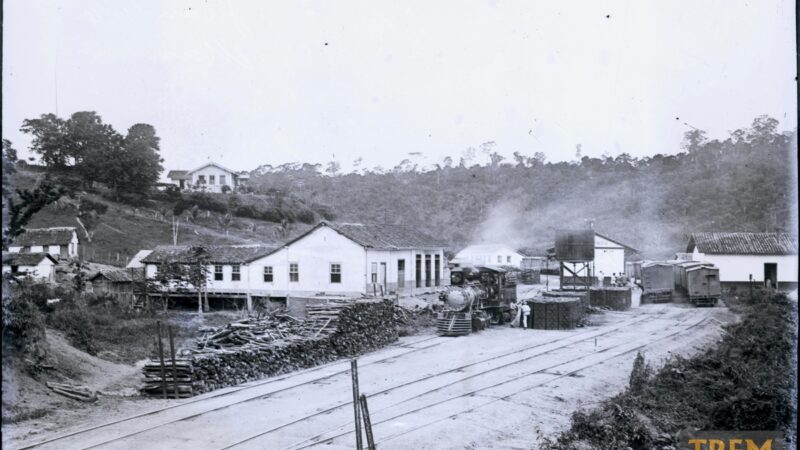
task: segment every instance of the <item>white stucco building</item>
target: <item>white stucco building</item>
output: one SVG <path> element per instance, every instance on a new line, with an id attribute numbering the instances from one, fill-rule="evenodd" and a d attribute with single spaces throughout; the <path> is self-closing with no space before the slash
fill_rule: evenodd
<path id="1" fill-rule="evenodd" d="M 55 267 L 58 261 L 54 257 L 47 253 L 40 252 L 38 253 L 4 253 L 2 263 L 2 272 L 22 276 L 28 276 L 37 281 L 52 282 L 55 277 Z"/>
<path id="2" fill-rule="evenodd" d="M 798 253 L 797 236 L 788 233 L 708 232 L 706 233 L 695 233 L 691 235 L 686 251 L 691 254 L 693 260 L 713 263 L 719 270 L 721 283 L 727 286 L 748 283 L 752 280 L 762 284 L 769 279 L 773 287 L 784 289 L 796 289 L 798 281 Z"/>
<path id="3" fill-rule="evenodd" d="M 209 253 L 208 278 L 208 292 L 213 295 L 246 297 L 248 301 L 255 297 L 284 298 L 295 297 L 308 298 L 345 297 L 392 293 L 403 294 L 431 290 L 444 285 L 447 278 L 443 244 L 431 237 L 407 227 L 394 225 L 340 224 L 322 222 L 306 233 L 280 246 L 217 246 L 205 247 Z M 142 259 L 148 279 L 156 279 L 159 266 L 171 262 L 190 264 L 192 260 L 192 249 L 188 247 L 159 247 Z"/>
<path id="4" fill-rule="evenodd" d="M 522 260 L 524 256 L 509 246 L 501 244 L 479 244 L 475 245 L 471 245 L 463 249 L 456 254 L 452 262 L 491 266 L 513 266 L 519 268 Z"/>
<path id="5" fill-rule="evenodd" d="M 243 172 L 237 172 L 233 171 L 213 162 L 210 162 L 192 170 L 171 170 L 167 175 L 171 183 L 182 189 L 203 189 L 209 192 L 213 192 L 218 193 L 223 191 L 226 185 L 230 190 L 235 190 L 246 183 L 250 176 Z"/>
<path id="6" fill-rule="evenodd" d="M 60 259 L 78 258 L 79 242 L 77 232 L 75 227 L 54 227 L 48 228 L 27 229 L 13 240 L 8 249 L 9 253 L 47 253 L 55 259 Z"/>

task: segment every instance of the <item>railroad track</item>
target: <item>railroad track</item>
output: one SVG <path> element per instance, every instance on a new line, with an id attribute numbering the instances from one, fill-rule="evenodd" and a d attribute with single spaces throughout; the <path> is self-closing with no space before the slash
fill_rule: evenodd
<path id="1" fill-rule="evenodd" d="M 611 360 L 640 350 L 654 343 L 672 338 L 691 329 L 699 326 L 709 320 L 707 314 L 704 318 L 682 329 L 644 344 L 620 352 L 598 362 L 592 363 L 556 376 L 549 380 L 524 386 L 520 390 L 528 390 L 547 385 L 559 379 L 571 376 L 579 372 L 605 363 Z M 453 419 L 462 414 L 468 413 L 500 401 L 506 401 L 510 399 L 510 394 L 502 397 L 489 400 L 485 403 L 467 408 L 447 416 L 433 421 L 429 421 L 423 425 L 419 426 L 390 435 L 380 440 L 376 441 L 377 445 L 420 430 L 444 421 Z M 412 411 L 392 418 L 385 419 L 378 423 L 382 423 L 406 415 L 411 414 L 416 411 Z M 481 389 L 463 395 L 463 396 L 472 395 L 486 389 Z M 417 410 L 427 409 L 436 405 L 427 405 Z M 452 398 L 438 403 L 439 404 L 452 400 Z"/>
<path id="2" fill-rule="evenodd" d="M 198 397 L 177 404 L 116 420 L 54 437 L 19 447 L 19 450 L 31 449 L 57 442 L 76 436 L 149 416 L 153 416 L 165 411 L 176 409 L 217 398 L 228 396 L 244 391 L 261 387 L 282 381 L 298 375 L 322 371 L 338 364 L 344 364 L 348 368 L 286 388 L 268 393 L 262 393 L 256 396 L 221 407 L 214 410 L 256 399 L 285 390 L 302 386 L 343 374 L 349 373 L 349 364 L 337 361 L 331 363 L 281 375 L 243 386 L 227 390 L 213 395 Z M 389 360 L 437 346 L 450 339 L 440 336 L 435 336 L 400 344 L 392 345 L 399 348 L 411 348 L 409 351 L 372 361 L 361 366 L 366 366 L 381 363 Z M 411 346 L 437 339 L 438 342 L 422 347 L 416 348 Z M 129 434 L 120 438 L 132 436 L 156 427 Z M 91 448 L 105 443 L 85 448 Z M 187 418 L 195 417 L 196 414 Z"/>
<path id="3" fill-rule="evenodd" d="M 193 419 L 203 415 L 215 412 L 251 401 L 264 399 L 276 393 L 283 392 L 336 376 L 345 374 L 349 375 L 349 367 L 348 369 L 293 385 L 288 387 L 261 394 L 200 412 L 175 419 L 109 439 L 83 448 L 84 450 L 96 448 L 141 434 L 179 422 Z M 425 379 L 457 371 L 475 365 L 540 347 L 557 342 L 563 341 L 563 338 L 556 338 L 534 346 L 523 346 L 489 358 L 422 378 Z M 437 339 L 436 343 L 415 349 L 411 351 L 381 359 L 359 366 L 363 367 L 402 357 L 414 352 L 428 349 L 436 346 L 446 341 L 451 341 L 453 337 L 443 337 L 435 336 L 399 346 L 406 347 Z M 351 406 L 352 402 L 343 402 L 333 406 L 297 420 L 286 423 L 262 433 L 255 437 L 275 432 L 314 417 L 324 415 L 341 408 Z M 644 317 L 631 320 L 619 324 L 614 328 L 583 340 L 590 339 L 616 331 L 622 328 L 648 320 L 655 320 L 659 316 L 652 314 Z M 410 382 L 403 383 L 380 391 L 374 394 L 384 394 L 418 382 L 423 379 L 417 379 Z M 597 330 L 591 330 L 580 333 L 579 335 L 597 333 Z M 261 383 L 260 386 L 267 383 Z"/>
<path id="4" fill-rule="evenodd" d="M 486 387 L 477 389 L 423 405 L 412 410 L 403 412 L 372 422 L 373 428 L 381 424 L 396 420 L 396 419 L 418 413 L 455 400 L 475 395 L 535 375 L 539 374 L 606 352 L 615 348 L 629 346 L 629 343 L 622 343 L 568 360 L 516 376 Z M 546 385 L 555 381 L 575 374 L 583 370 L 600 365 L 608 361 L 634 352 L 660 341 L 668 339 L 701 325 L 708 320 L 708 314 L 688 326 L 643 344 L 629 348 L 596 362 L 591 363 L 569 371 L 542 382 L 534 383 L 518 389 L 525 391 Z M 505 395 L 445 416 L 432 421 L 428 420 L 423 425 L 411 428 L 385 437 L 376 441 L 376 445 L 417 431 L 443 421 L 450 420 L 462 414 L 468 413 L 497 402 L 508 400 L 511 396 Z M 344 431 L 334 435 L 323 436 L 325 433 L 335 432 L 333 429 L 314 437 L 282 448 L 281 450 L 300 450 L 317 446 L 331 444 L 335 440 L 353 434 L 351 430 Z M 372 412 L 373 419 L 378 412 L 393 408 L 412 399 L 407 399 Z M 336 429 L 352 428 L 352 421 Z M 419 398 L 430 393 L 426 392 L 414 397 Z M 690 321 L 686 319 L 681 321 L 678 325 Z M 661 331 L 671 328 L 667 327 Z"/>
<path id="5" fill-rule="evenodd" d="M 256 388 L 286 380 L 292 377 L 321 371 L 343 363 L 336 362 L 269 379 L 207 397 L 198 398 L 167 407 L 69 433 L 25 446 L 20 449 L 29 449 L 57 443 L 76 436 L 149 416 L 153 416 L 165 411 L 175 409 Z M 659 314 L 648 314 L 641 317 L 618 324 L 614 328 L 602 331 L 592 330 L 585 331 L 571 337 L 582 336 L 588 334 L 592 335 L 582 339 L 558 338 L 535 345 L 518 348 L 462 366 L 396 385 L 372 394 L 377 395 L 384 394 L 429 379 L 462 370 L 469 367 L 481 364 L 524 351 L 529 351 L 556 342 L 569 340 L 568 344 L 525 358 L 531 359 L 561 348 L 611 333 L 632 325 L 659 318 Z M 174 420 L 167 421 L 95 443 L 81 448 L 87 449 L 94 448 L 124 440 L 134 436 L 179 422 L 188 420 L 247 402 L 266 398 L 274 394 L 294 389 L 338 376 L 350 374 L 348 368 L 268 392 L 252 396 L 192 414 L 184 415 Z M 363 367 L 403 357 L 409 354 L 429 349 L 454 338 L 434 336 L 405 343 L 395 347 L 411 349 L 408 351 L 375 360 L 361 365 Z M 344 402 L 302 418 L 285 423 L 235 443 L 225 448 L 230 448 L 291 426 L 314 417 L 329 413 L 352 404 L 351 402 Z M 510 363 L 488 370 L 490 372 L 514 364 Z M 435 342 L 418 348 L 413 346 L 431 341 Z M 457 384 L 458 381 L 447 385 Z M 441 387 L 432 391 L 445 388 Z"/>
<path id="6" fill-rule="evenodd" d="M 535 345 L 519 347 L 495 356 L 483 359 L 464 365 L 418 378 L 378 391 L 369 393 L 369 397 L 376 397 L 415 384 L 453 373 L 463 371 L 464 369 L 512 355 L 519 356 L 523 353 L 557 342 L 563 343 L 554 348 L 538 352 L 534 354 L 469 375 L 408 398 L 384 408 L 374 410 L 373 414 L 433 393 L 474 378 L 515 365 L 523 363 L 560 349 L 582 342 L 589 341 L 613 333 L 630 326 L 639 324 L 643 322 L 658 319 L 658 315 L 647 315 L 643 317 L 621 323 L 613 328 L 601 331 L 593 330 L 574 335 L 569 338 L 558 338 Z M 245 438 L 220 449 L 228 450 L 289 427 L 301 423 L 318 416 L 326 415 L 338 409 L 352 406 L 352 401 L 346 401 L 316 412 L 276 426 Z M 335 428 L 322 433 L 321 435 L 353 424 L 349 422 Z M 578 336 L 582 336 L 587 334 L 591 336 L 579 339 L 572 339 Z"/>

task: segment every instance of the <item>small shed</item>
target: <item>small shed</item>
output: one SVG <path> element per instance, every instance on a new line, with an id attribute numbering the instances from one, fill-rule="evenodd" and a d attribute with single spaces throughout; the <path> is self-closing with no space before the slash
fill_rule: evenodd
<path id="1" fill-rule="evenodd" d="M 15 237 L 13 241 L 9 246 L 9 253 L 48 253 L 55 259 L 61 258 L 65 259 L 78 257 L 78 249 L 79 241 L 76 229 L 75 227 L 53 227 L 49 228 L 26 229 L 23 233 Z"/>
<path id="2" fill-rule="evenodd" d="M 118 269 L 114 270 L 102 270 L 92 276 L 89 280 L 92 286 L 92 291 L 96 294 L 106 294 L 121 298 L 132 300 L 134 296 L 135 274 L 133 271 L 124 269 Z"/>

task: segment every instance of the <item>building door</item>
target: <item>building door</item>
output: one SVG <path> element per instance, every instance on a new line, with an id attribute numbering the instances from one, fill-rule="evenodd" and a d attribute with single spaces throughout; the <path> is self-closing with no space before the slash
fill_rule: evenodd
<path id="1" fill-rule="evenodd" d="M 777 263 L 764 263 L 764 279 L 765 287 L 772 288 L 776 288 L 778 280 L 777 279 Z M 769 281 L 770 285 L 767 285 L 767 281 Z"/>
<path id="2" fill-rule="evenodd" d="M 384 292 L 388 292 L 387 289 L 387 263 L 381 261 L 380 266 L 381 270 L 380 271 L 380 278 L 379 282 L 383 287 Z"/>
<path id="3" fill-rule="evenodd" d="M 400 289 L 404 288 L 405 284 L 405 259 L 401 259 L 397 261 L 397 285 Z"/>

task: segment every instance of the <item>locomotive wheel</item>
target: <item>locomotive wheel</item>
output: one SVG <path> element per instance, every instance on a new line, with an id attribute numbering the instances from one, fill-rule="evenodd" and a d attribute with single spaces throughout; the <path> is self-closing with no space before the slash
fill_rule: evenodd
<path id="1" fill-rule="evenodd" d="M 490 324 L 493 325 L 498 325 L 503 323 L 503 320 L 502 313 L 495 311 L 493 311 L 490 318 Z"/>

